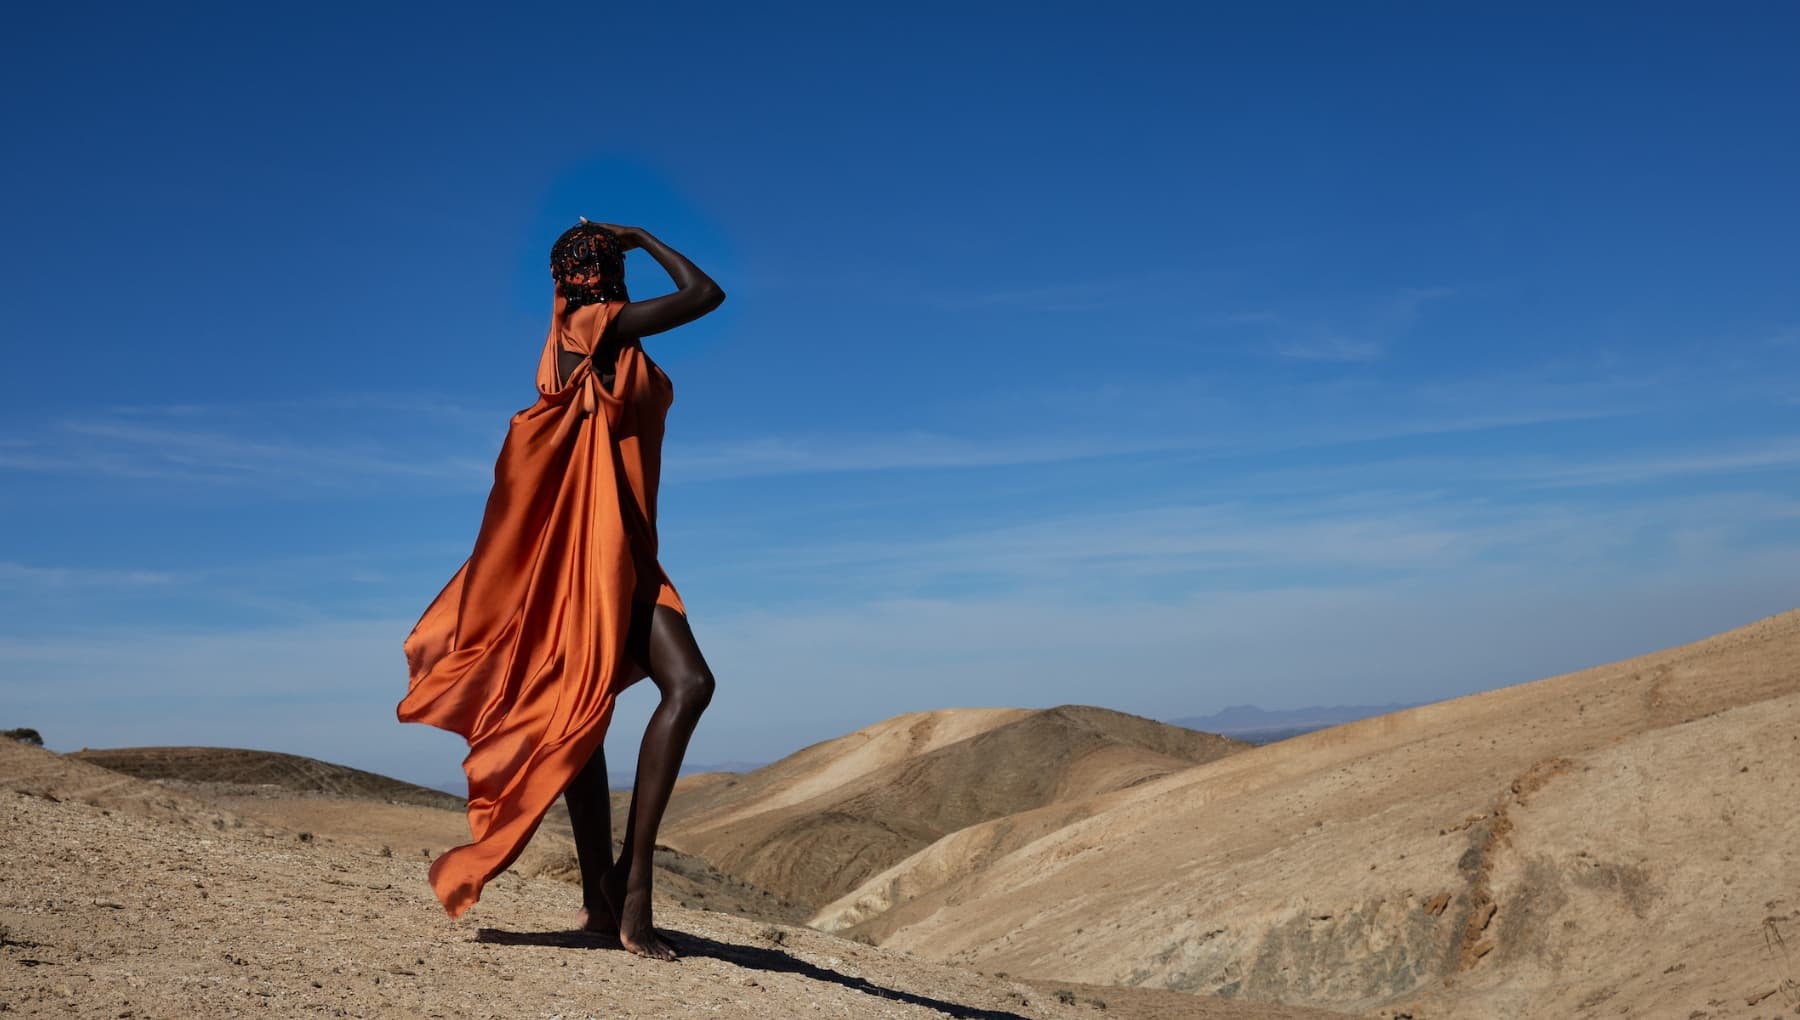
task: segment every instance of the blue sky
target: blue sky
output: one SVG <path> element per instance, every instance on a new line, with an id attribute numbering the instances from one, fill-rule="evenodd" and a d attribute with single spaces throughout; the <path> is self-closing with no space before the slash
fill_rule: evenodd
<path id="1" fill-rule="evenodd" d="M 710 7 L 663 16 L 650 7 L 214 10 L 12 13 L 4 46 L 5 370 L 0 389 L 0 726 L 35 725 L 55 747 L 190 743 L 280 748 L 436 783 L 456 776 L 458 738 L 392 720 L 406 680 L 400 641 L 471 546 L 508 416 L 527 405 L 550 306 L 547 246 L 577 216 L 646 226 L 710 271 L 730 295 L 714 316 L 646 343 L 675 381 L 662 499 L 663 556 L 721 684 L 689 760 L 764 761 L 898 712 L 959 705 L 1092 703 L 1166 719 L 1251 701 L 1266 707 L 1435 700 L 1646 652 L 1800 605 L 1800 338 L 1796 11 L 1779 4 L 1507 7 L 1111 4 Z M 647 686 L 626 695 L 609 747 L 624 768 L 653 697 Z M 641 253 L 629 266 L 634 295 L 655 294 L 665 278 Z"/>

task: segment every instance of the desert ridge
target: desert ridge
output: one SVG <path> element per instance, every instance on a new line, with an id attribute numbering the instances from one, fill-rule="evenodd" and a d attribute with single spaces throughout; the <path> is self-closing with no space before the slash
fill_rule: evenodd
<path id="1" fill-rule="evenodd" d="M 1355 722 L 1226 756 L 1137 785 L 978 824 L 945 836 L 819 910 L 813 924 L 926 958 L 1021 974 L 1424 1017 L 1749 1016 L 1800 1010 L 1794 961 L 1777 950 L 1800 932 L 1800 612 L 1791 612 L 1689 645 L 1622 662 Z"/>

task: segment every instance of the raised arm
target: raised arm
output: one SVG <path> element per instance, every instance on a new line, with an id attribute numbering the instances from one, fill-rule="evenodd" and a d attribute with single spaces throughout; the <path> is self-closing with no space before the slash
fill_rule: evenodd
<path id="1" fill-rule="evenodd" d="M 639 337 L 663 332 L 694 320 L 717 308 L 726 296 L 718 284 L 686 258 L 642 228 L 600 224 L 615 233 L 626 251 L 635 246 L 650 254 L 669 275 L 678 289 L 673 293 L 645 300 L 627 302 L 614 319 L 613 328 L 622 335 Z"/>

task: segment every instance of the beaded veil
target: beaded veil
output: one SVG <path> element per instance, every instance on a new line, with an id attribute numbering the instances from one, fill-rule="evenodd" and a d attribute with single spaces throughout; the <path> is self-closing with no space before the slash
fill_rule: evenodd
<path id="1" fill-rule="evenodd" d="M 624 278 L 624 253 L 615 234 L 590 221 L 584 221 L 562 233 L 552 248 L 550 258 L 551 274 L 567 301 L 568 312 L 586 305 L 629 300 Z"/>

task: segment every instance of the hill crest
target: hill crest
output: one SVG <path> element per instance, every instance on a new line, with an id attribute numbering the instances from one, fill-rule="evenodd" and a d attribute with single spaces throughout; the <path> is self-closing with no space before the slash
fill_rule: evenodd
<path id="1" fill-rule="evenodd" d="M 170 746 L 88 749 L 70 753 L 69 757 L 141 779 L 209 789 L 213 792 L 252 795 L 269 790 L 292 794 L 363 799 L 392 803 L 461 810 L 466 800 L 453 794 L 355 768 L 288 753 L 224 747 Z"/>
<path id="2" fill-rule="evenodd" d="M 1247 747 L 1240 742 L 1086 705 L 1039 710 L 999 709 L 946 710 L 897 717 L 810 748 L 736 780 L 715 782 L 675 799 L 664 840 L 746 880 L 816 909 L 934 841 L 965 827 L 1050 804 L 1134 786 Z"/>

